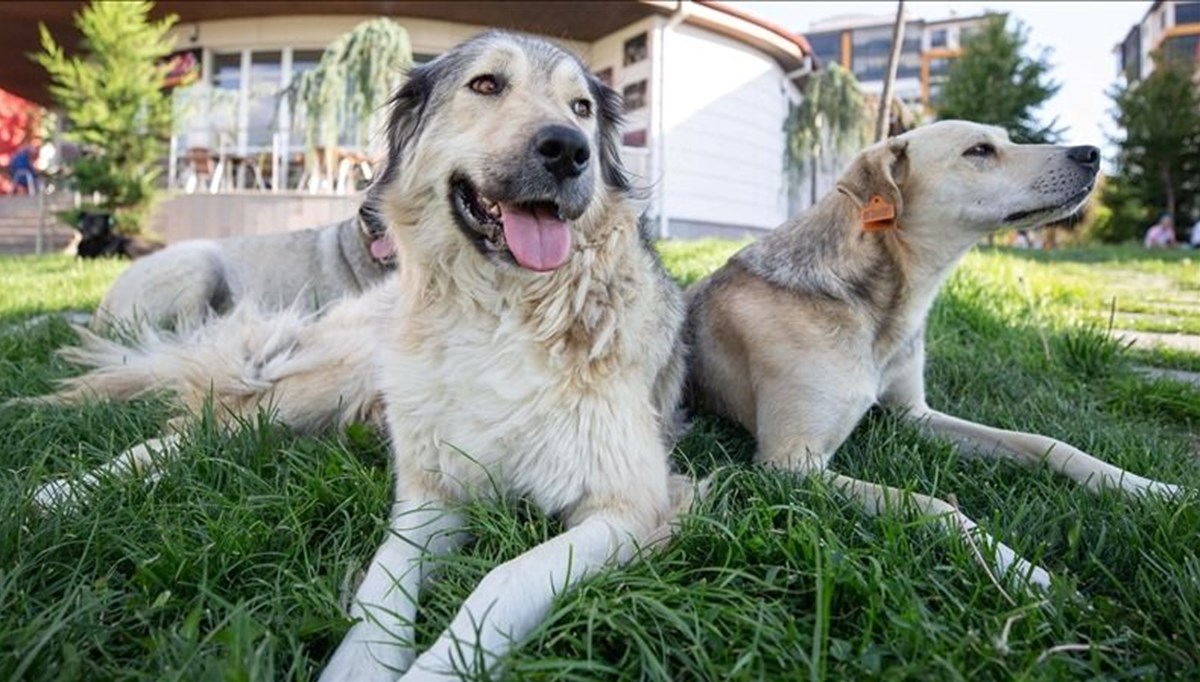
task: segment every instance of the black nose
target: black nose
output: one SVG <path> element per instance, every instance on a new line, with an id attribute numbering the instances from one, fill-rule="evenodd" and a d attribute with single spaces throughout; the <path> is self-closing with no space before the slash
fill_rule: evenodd
<path id="1" fill-rule="evenodd" d="M 1091 146 L 1075 146 L 1067 149 L 1067 154 L 1068 158 L 1095 172 L 1099 170 L 1100 156 L 1100 151 L 1097 147 Z"/>
<path id="2" fill-rule="evenodd" d="M 590 158 L 589 140 L 579 130 L 561 125 L 550 125 L 544 127 L 535 134 L 532 145 L 536 153 L 543 161 L 545 168 L 551 172 L 557 180 L 561 181 L 578 176 L 586 169 Z"/>

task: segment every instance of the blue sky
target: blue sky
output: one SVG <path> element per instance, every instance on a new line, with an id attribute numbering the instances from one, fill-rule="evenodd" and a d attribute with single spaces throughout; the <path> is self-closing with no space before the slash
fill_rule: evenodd
<path id="1" fill-rule="evenodd" d="M 940 19 L 949 17 L 952 10 L 962 17 L 980 14 L 987 10 L 1002 11 L 1022 20 L 1030 29 L 1030 43 L 1033 48 L 1047 47 L 1051 49 L 1052 77 L 1062 84 L 1061 91 L 1043 108 L 1044 118 L 1057 116 L 1060 124 L 1068 127 L 1065 141 L 1074 144 L 1094 144 L 1106 148 L 1106 157 L 1112 152 L 1106 143 L 1105 132 L 1113 132 L 1110 113 L 1111 101 L 1105 93 L 1117 80 L 1117 61 L 1111 50 L 1145 14 L 1152 2 L 1062 2 L 1042 0 L 1021 2 L 946 2 L 914 1 L 905 3 L 909 18 Z M 800 33 L 806 32 L 812 22 L 842 14 L 867 14 L 895 16 L 896 2 L 736 2 L 739 7 Z"/>

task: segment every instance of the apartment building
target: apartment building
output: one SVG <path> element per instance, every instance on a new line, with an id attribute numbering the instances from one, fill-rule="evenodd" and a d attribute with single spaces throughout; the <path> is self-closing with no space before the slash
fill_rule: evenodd
<path id="1" fill-rule="evenodd" d="M 1160 0 L 1152 3 L 1142 20 L 1131 28 L 1123 42 L 1115 48 L 1120 72 L 1129 83 L 1135 83 L 1149 76 L 1153 71 L 1155 65 L 1151 55 L 1159 50 L 1168 60 L 1182 60 L 1193 63 L 1200 62 L 1200 2 L 1177 2 Z"/>
<path id="2" fill-rule="evenodd" d="M 906 22 L 894 92 L 906 105 L 932 113 L 939 91 L 953 60 L 961 55 L 963 41 L 986 20 L 987 14 L 965 17 L 952 17 L 934 21 L 915 19 Z M 840 15 L 811 25 L 805 36 L 821 64 L 837 63 L 854 73 L 866 93 L 879 95 L 883 89 L 892 42 L 893 16 Z"/>

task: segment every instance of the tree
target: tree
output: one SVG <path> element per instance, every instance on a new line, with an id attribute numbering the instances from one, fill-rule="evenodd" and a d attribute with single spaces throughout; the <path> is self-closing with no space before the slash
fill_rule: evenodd
<path id="1" fill-rule="evenodd" d="M 413 64 L 410 39 L 405 29 L 391 19 L 380 18 L 364 22 L 337 39 L 326 48 L 317 66 L 296 76 L 286 89 L 293 115 L 303 112 L 306 125 L 306 161 L 311 164 L 316 161 L 317 147 L 323 148 L 326 177 L 333 176 L 336 163 L 335 153 L 340 133 L 348 128 L 354 128 L 356 147 L 366 144 L 372 118 L 399 87 L 405 73 Z"/>
<path id="2" fill-rule="evenodd" d="M 84 153 L 72 168 L 77 188 L 85 197 L 97 193 L 102 197 L 98 208 L 114 214 L 119 232 L 136 233 L 142 229 L 155 196 L 155 183 L 171 129 L 172 102 L 162 87 L 167 68 L 163 61 L 173 48 L 167 33 L 177 20 L 174 15 L 150 22 L 151 1 L 92 2 L 75 16 L 75 23 L 83 36 L 82 53 L 68 57 L 43 23 L 39 27 L 43 51 L 32 56 L 51 76 L 51 94 L 64 111 L 69 123 L 63 136 L 80 145 Z"/>
<path id="3" fill-rule="evenodd" d="M 1154 212 L 1164 209 L 1175 216 L 1181 210 L 1190 216 L 1197 210 L 1197 175 L 1200 171 L 1200 98 L 1194 82 L 1194 68 L 1191 63 L 1165 59 L 1159 54 L 1154 54 L 1155 68 L 1150 76 L 1136 84 L 1116 87 L 1109 93 L 1115 104 L 1113 115 L 1124 136 L 1113 140 L 1118 146 L 1117 165 L 1124 194 Z M 1144 215 L 1143 220 L 1150 220 L 1153 215 Z"/>
<path id="4" fill-rule="evenodd" d="M 1046 143 L 1059 141 L 1063 130 L 1055 128 L 1057 117 L 1044 126 L 1039 122 L 1036 114 L 1040 106 L 1056 94 L 1061 86 L 1050 79 L 1049 51 L 1044 49 L 1039 55 L 1032 57 L 1025 54 L 1028 41 L 1028 28 L 1018 20 L 1011 31 L 1007 24 L 1007 15 L 995 14 L 989 16 L 980 31 L 964 41 L 962 56 L 952 62 L 935 105 L 939 119 L 961 119 L 999 126 L 1006 129 L 1015 141 L 1029 143 Z"/>
<path id="5" fill-rule="evenodd" d="M 837 153 L 859 148 L 869 139 L 868 128 L 872 121 L 859 85 L 853 74 L 836 64 L 830 64 L 808 77 L 800 104 L 792 107 L 785 123 L 785 168 L 793 187 L 808 168 L 811 181 L 811 203 L 817 203 L 817 177 L 821 159 L 826 152 Z"/>

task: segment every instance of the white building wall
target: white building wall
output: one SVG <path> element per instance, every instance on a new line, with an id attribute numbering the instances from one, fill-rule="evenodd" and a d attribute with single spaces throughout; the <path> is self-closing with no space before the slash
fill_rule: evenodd
<path id="1" fill-rule="evenodd" d="M 625 146 L 622 150 L 622 157 L 626 166 L 640 184 L 648 186 L 655 171 L 651 166 L 651 158 L 654 142 L 653 122 L 658 99 L 659 87 L 655 80 L 655 63 L 657 48 L 654 42 L 658 26 L 664 21 L 657 17 L 648 17 L 601 38 L 591 44 L 589 65 L 595 73 L 610 72 L 612 79 L 610 85 L 618 93 L 623 93 L 627 87 L 645 80 L 647 87 L 647 94 L 645 106 L 631 111 L 627 110 L 624 115 L 623 137 L 629 133 L 644 132 L 644 146 Z M 646 58 L 631 64 L 625 64 L 625 42 L 642 34 L 646 34 L 649 53 Z"/>
<path id="2" fill-rule="evenodd" d="M 784 138 L 782 127 L 786 117 L 791 88 L 777 62 L 758 51 L 705 30 L 683 24 L 667 32 L 662 56 L 664 60 L 663 125 L 665 136 L 665 157 L 662 172 L 663 203 L 670 220 L 771 230 L 788 218 L 788 200 L 783 171 Z"/>

